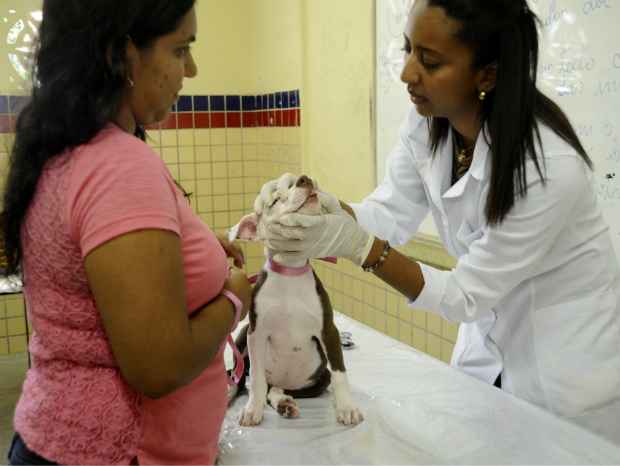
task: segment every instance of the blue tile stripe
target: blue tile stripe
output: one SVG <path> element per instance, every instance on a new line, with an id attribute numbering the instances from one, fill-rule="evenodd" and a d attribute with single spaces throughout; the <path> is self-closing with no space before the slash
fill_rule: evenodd
<path id="1" fill-rule="evenodd" d="M 260 113 L 268 111 L 289 110 L 299 110 L 301 106 L 299 90 L 292 90 L 254 95 L 182 95 L 172 109 L 173 114 L 200 113 L 217 114 L 222 113 L 229 114 L 240 113 L 243 117 L 244 113 Z M 30 96 L 0 95 L 0 133 L 9 132 L 10 123 L 28 101 Z"/>

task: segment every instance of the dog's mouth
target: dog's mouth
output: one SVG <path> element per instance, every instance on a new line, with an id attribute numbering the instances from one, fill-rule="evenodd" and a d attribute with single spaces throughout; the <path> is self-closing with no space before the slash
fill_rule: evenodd
<path id="1" fill-rule="evenodd" d="M 311 192 L 297 209 L 295 209 L 295 212 L 299 212 L 302 208 L 311 206 L 312 205 L 319 202 L 318 195 L 316 192 Z"/>

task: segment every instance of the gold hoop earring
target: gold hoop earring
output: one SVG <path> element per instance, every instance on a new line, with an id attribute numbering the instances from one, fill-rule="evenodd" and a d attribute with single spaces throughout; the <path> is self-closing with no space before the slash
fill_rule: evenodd
<path id="1" fill-rule="evenodd" d="M 480 91 L 478 97 L 480 101 L 484 101 L 486 99 L 486 95 L 487 95 L 485 91 Z"/>
<path id="2" fill-rule="evenodd" d="M 132 89 L 135 85 L 134 81 L 130 78 L 128 76 L 127 80 L 129 84 L 129 85 Z"/>

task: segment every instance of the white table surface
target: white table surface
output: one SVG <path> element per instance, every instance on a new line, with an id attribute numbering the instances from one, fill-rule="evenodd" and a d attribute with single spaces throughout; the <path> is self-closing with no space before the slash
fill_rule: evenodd
<path id="1" fill-rule="evenodd" d="M 220 464 L 440 464 L 620 464 L 620 447 L 609 442 L 571 423 L 464 374 L 435 359 L 343 315 L 336 314 L 336 323 L 340 331 L 350 331 L 357 348 L 343 352 L 353 394 L 366 420 L 356 427 L 345 427 L 337 424 L 330 392 L 316 399 L 299 400 L 300 418 L 284 419 L 267 405 L 263 423 L 256 427 L 240 427 L 237 420 L 248 396 L 242 396 L 229 408 L 221 436 Z"/>

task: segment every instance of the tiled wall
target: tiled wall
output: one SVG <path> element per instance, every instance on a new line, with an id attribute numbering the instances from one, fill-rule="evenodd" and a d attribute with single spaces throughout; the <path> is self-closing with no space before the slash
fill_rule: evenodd
<path id="1" fill-rule="evenodd" d="M 340 260 L 336 265 L 321 261 L 314 261 L 314 267 L 330 295 L 333 307 L 343 313 L 381 332 L 412 346 L 417 349 L 449 364 L 458 330 L 458 325 L 446 321 L 437 315 L 409 307 L 405 298 L 399 293 L 373 275 L 365 272 L 348 261 Z M 454 262 L 443 249 L 432 242 L 426 244 L 418 243 L 397 248 L 401 252 L 411 257 L 431 264 L 438 267 L 447 269 L 453 266 Z"/>
<path id="2" fill-rule="evenodd" d="M 300 99 L 298 90 L 269 93 L 265 95 L 182 96 L 166 123 L 147 129 L 147 141 L 166 163 L 172 174 L 191 195 L 190 200 L 195 212 L 215 231 L 225 231 L 243 216 L 251 211 L 256 194 L 264 182 L 286 172 L 299 173 L 301 169 Z M 23 352 L 26 347 L 26 332 L 22 294 L 12 295 L 0 295 L 0 354 Z M 22 102 L 22 98 L 0 96 L 0 116 L 7 122 L 14 121 L 16 103 Z M 248 271 L 257 271 L 262 266 L 263 256 L 261 248 L 245 246 Z M 7 151 L 12 135 L 8 124 L 0 129 L 0 135 L 6 142 L 0 148 L 0 158 L 6 168 Z"/>
<path id="3" fill-rule="evenodd" d="M 26 321 L 24 315 L 24 306 L 23 299 L 21 294 L 13 294 L 11 295 L 0 295 L 0 355 L 18 353 L 23 353 L 26 349 Z"/>
<path id="4" fill-rule="evenodd" d="M 251 210 L 256 194 L 264 182 L 286 172 L 301 173 L 300 99 L 298 90 L 255 96 L 241 95 L 215 96 L 182 96 L 167 121 L 147 130 L 148 142 L 163 159 L 174 176 L 191 195 L 191 203 L 196 213 L 216 231 L 225 231 Z M 329 292 L 335 309 L 401 341 L 449 363 L 458 327 L 432 314 L 408 307 L 404 298 L 375 277 L 341 259 L 337 265 L 316 261 L 314 266 Z M 26 346 L 26 329 L 21 295 L 0 295 L 0 354 L 23 352 Z M 441 249 L 430 242 L 402 248 L 402 252 L 429 263 L 447 268 L 454 264 Z M 243 247 L 246 255 L 248 274 L 255 274 L 262 266 L 264 258 L 261 245 L 245 243 Z M 22 99 L 0 96 L 0 116 L 11 122 Z M 0 147 L 0 158 L 6 161 L 6 155 Z M 6 127 L 2 132 L 8 138 L 10 128 Z"/>

